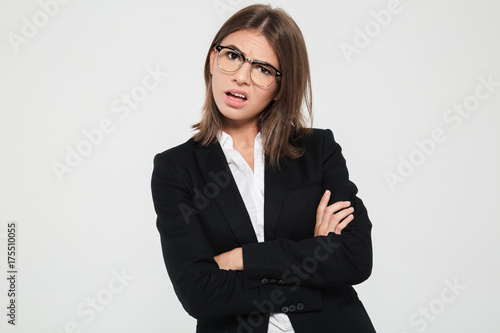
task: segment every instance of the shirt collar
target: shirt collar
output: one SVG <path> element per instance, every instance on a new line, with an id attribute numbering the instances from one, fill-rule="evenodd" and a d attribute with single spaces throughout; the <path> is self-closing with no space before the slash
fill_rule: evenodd
<path id="1" fill-rule="evenodd" d="M 227 149 L 233 149 L 233 141 L 231 136 L 225 132 L 221 130 L 220 129 L 218 136 L 218 140 L 222 148 Z M 260 130 L 256 136 L 254 143 L 254 149 L 258 149 L 262 147 L 262 140 L 261 133 Z"/>
<path id="2" fill-rule="evenodd" d="M 233 148 L 233 144 L 232 137 L 224 131 L 220 130 L 218 135 L 218 139 L 220 144 L 222 148 Z"/>

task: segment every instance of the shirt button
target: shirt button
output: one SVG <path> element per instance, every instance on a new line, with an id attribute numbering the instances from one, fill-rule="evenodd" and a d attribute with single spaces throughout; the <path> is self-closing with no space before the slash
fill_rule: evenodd
<path id="1" fill-rule="evenodd" d="M 284 313 L 288 312 L 289 308 L 285 306 L 283 306 L 281 310 L 282 310 L 283 314 Z"/>
<path id="2" fill-rule="evenodd" d="M 298 303 L 297 306 L 297 310 L 299 310 L 299 311 L 304 309 L 304 307 L 303 303 Z"/>
<path id="3" fill-rule="evenodd" d="M 270 281 L 266 278 L 262 278 L 264 279 L 261 279 L 261 283 L 264 284 L 266 284 Z"/>

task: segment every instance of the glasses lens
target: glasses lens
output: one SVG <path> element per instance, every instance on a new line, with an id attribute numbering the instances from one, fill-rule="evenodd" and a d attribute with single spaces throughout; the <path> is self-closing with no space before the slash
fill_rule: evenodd
<path id="1" fill-rule="evenodd" d="M 271 67 L 267 65 L 256 63 L 254 63 L 251 70 L 251 77 L 255 84 L 265 87 L 270 86 L 268 85 L 272 84 L 276 77 L 276 70 L 275 70 Z"/>
<path id="2" fill-rule="evenodd" d="M 272 67 L 264 63 L 260 63 L 256 62 L 258 63 L 253 63 L 250 74 L 252 81 L 256 84 L 263 87 L 267 87 L 273 83 L 276 77 L 276 70 Z M 238 70 L 242 65 L 245 60 L 242 55 L 231 49 L 223 48 L 219 52 L 217 58 L 218 66 L 223 70 L 227 72 L 234 72 Z"/>
<path id="3" fill-rule="evenodd" d="M 222 49 L 219 51 L 218 60 L 218 64 L 221 69 L 225 71 L 232 72 L 233 72 L 239 69 L 243 61 L 243 59 L 241 55 L 229 49 Z"/>

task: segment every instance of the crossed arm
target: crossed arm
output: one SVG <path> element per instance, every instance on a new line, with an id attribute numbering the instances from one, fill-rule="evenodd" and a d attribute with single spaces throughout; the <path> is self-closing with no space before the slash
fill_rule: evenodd
<path id="1" fill-rule="evenodd" d="M 153 200 L 157 214 L 157 226 L 160 233 L 164 260 L 175 291 L 185 310 L 195 318 L 211 318 L 226 315 L 251 313 L 256 310 L 255 303 L 273 299 L 273 293 L 279 291 L 288 304 L 304 303 L 304 308 L 298 312 L 313 311 L 322 308 L 321 288 L 342 285 L 354 285 L 368 278 L 372 269 L 371 224 L 362 201 L 356 196 L 357 188 L 349 179 L 345 161 L 331 131 L 325 130 L 323 140 L 314 143 L 322 147 L 323 181 L 326 190 L 317 209 L 314 237 L 296 241 L 281 239 L 245 245 L 216 256 L 202 228 L 202 224 L 194 215 L 192 223 L 187 224 L 179 210 L 180 206 L 193 206 L 193 195 L 186 181 L 183 166 L 174 163 L 175 157 L 168 154 L 158 154 L 155 159 L 152 181 Z M 315 272 L 310 274 L 290 277 L 290 269 L 317 255 L 318 260 Z M 283 284 L 261 284 L 262 277 L 278 278 Z"/>
<path id="2" fill-rule="evenodd" d="M 331 205 L 327 206 L 331 194 L 330 190 L 326 190 L 321 199 L 316 212 L 316 222 L 314 236 L 326 236 L 331 232 L 340 235 L 342 230 L 354 219 L 353 213 L 354 208 L 350 206 L 350 201 L 339 201 Z M 217 263 L 220 269 L 227 270 L 236 270 L 241 271 L 244 269 L 243 256 L 243 247 L 238 247 L 234 249 L 215 256 L 214 259 Z"/>

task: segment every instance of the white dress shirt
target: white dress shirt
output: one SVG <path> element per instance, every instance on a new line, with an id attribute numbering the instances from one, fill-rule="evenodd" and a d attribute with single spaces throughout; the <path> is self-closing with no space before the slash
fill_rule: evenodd
<path id="1" fill-rule="evenodd" d="M 233 148 L 233 141 L 231 136 L 223 131 L 220 131 L 218 137 L 219 142 L 226 157 L 229 166 L 250 217 L 254 229 L 259 242 L 264 242 L 264 159 L 261 134 L 260 131 L 255 138 L 254 145 L 254 173 L 249 165 L 239 152 Z M 294 332 L 292 325 L 287 315 L 283 313 L 272 313 L 270 317 L 268 329 L 268 333 L 280 333 L 285 332 L 290 333 Z"/>

